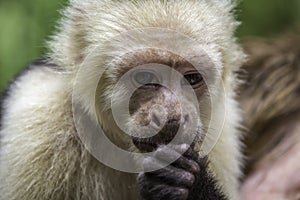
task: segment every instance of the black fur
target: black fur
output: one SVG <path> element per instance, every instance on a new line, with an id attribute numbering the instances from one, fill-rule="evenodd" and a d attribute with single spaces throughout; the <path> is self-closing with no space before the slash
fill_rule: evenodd
<path id="1" fill-rule="evenodd" d="M 7 96 L 8 90 L 6 90 L 1 94 L 0 95 L 0 129 L 1 131 L 2 123 L 2 117 L 4 113 L 2 112 L 4 112 L 4 108 L 3 105 L 4 107 L 3 103 L 6 96 Z"/>
<path id="2" fill-rule="evenodd" d="M 207 158 L 199 158 L 198 154 L 193 150 L 190 147 L 182 156 L 170 165 L 164 168 L 152 172 L 140 173 L 137 178 L 138 186 L 141 197 L 145 200 L 218 200 L 226 200 L 228 199 L 216 185 L 216 181 L 213 176 L 208 173 L 208 162 Z M 144 165 L 145 169 L 150 166 L 161 166 L 165 159 L 164 158 L 175 156 L 179 156 L 179 146 L 175 146 L 172 148 L 165 146 L 161 146 L 156 151 L 153 157 L 146 158 L 144 161 Z"/>

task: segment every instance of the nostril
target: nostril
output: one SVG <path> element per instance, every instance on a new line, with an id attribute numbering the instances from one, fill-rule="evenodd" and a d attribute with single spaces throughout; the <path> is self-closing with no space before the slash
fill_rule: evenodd
<path id="1" fill-rule="evenodd" d="M 188 123 L 190 119 L 188 118 L 190 118 L 189 115 L 185 115 L 184 118 L 184 122 L 182 123 L 187 124 Z"/>
<path id="2" fill-rule="evenodd" d="M 152 122 L 158 127 L 162 126 L 161 125 L 160 119 L 154 112 L 152 115 Z"/>
<path id="3" fill-rule="evenodd" d="M 178 119 L 172 118 L 173 119 L 168 119 L 167 123 L 168 125 L 177 124 L 179 122 Z"/>

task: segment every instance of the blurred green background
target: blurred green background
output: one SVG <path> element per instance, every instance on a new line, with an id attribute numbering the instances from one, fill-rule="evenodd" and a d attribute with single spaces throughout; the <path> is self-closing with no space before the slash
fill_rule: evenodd
<path id="1" fill-rule="evenodd" d="M 55 29 L 56 21 L 59 17 L 58 10 L 62 8 L 67 4 L 67 0 L 28 0 L 24 1 L 18 0 L 0 0 L 0 91 L 3 91 L 8 82 L 18 71 L 31 62 L 40 57 L 46 51 L 45 42 Z M 300 0 L 242 0 L 237 12 L 239 18 L 243 23 L 238 32 L 238 37 L 255 36 L 271 37 L 300 24 Z"/>

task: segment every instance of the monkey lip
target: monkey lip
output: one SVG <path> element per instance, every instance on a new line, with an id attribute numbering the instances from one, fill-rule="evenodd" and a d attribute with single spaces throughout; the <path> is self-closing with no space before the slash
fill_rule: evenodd
<path id="1" fill-rule="evenodd" d="M 133 137 L 132 140 L 135 146 L 142 152 L 151 152 L 155 150 L 156 150 L 159 145 L 167 144 L 174 138 L 166 140 L 168 139 L 166 139 L 154 140 L 153 138 L 147 139 L 141 139 Z"/>
<path id="2" fill-rule="evenodd" d="M 157 147 L 157 144 L 149 142 L 137 142 L 139 143 L 134 143 L 135 145 L 140 151 L 145 152 L 150 152 L 154 151 Z"/>
<path id="3" fill-rule="evenodd" d="M 155 150 L 157 148 L 158 144 L 152 141 L 141 139 L 135 138 L 133 136 L 132 140 L 134 144 L 140 151 L 145 152 L 151 152 Z"/>

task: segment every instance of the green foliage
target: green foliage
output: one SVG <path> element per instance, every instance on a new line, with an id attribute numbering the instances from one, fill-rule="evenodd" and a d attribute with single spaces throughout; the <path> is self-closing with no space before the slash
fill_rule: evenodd
<path id="1" fill-rule="evenodd" d="M 52 0 L 51 1 L 39 0 L 28 0 L 24 1 L 16 0 L 1 0 L 0 3 L 0 92 L 4 89 L 10 79 L 14 76 L 25 66 L 42 55 L 45 51 L 45 42 L 48 36 L 52 33 L 55 28 L 56 22 L 59 15 L 58 9 L 62 7 L 65 2 Z"/>
<path id="2" fill-rule="evenodd" d="M 4 89 L 10 79 L 27 64 L 38 58 L 45 52 L 45 48 L 44 44 L 48 37 L 55 29 L 55 25 L 59 14 L 58 10 L 64 6 L 67 2 L 66 0 L 56 1 L 58 0 L 28 0 L 24 1 L 16 0 L 1 0 L 0 3 L 0 92 Z M 238 17 L 243 23 L 238 33 L 240 37 L 251 35 L 266 36 L 272 36 L 289 28 L 300 22 L 300 0 L 289 0 L 285 1 L 281 0 L 243 0 L 238 10 Z"/>
<path id="3" fill-rule="evenodd" d="M 243 22 L 239 30 L 238 36 L 243 36 L 253 35 L 258 36 L 263 36 L 267 37 L 276 35 L 280 32 L 285 31 L 294 26 L 300 22 L 300 0 L 286 0 L 288 1 L 280 0 L 241 0 L 240 7 L 238 11 L 240 21 Z"/>

